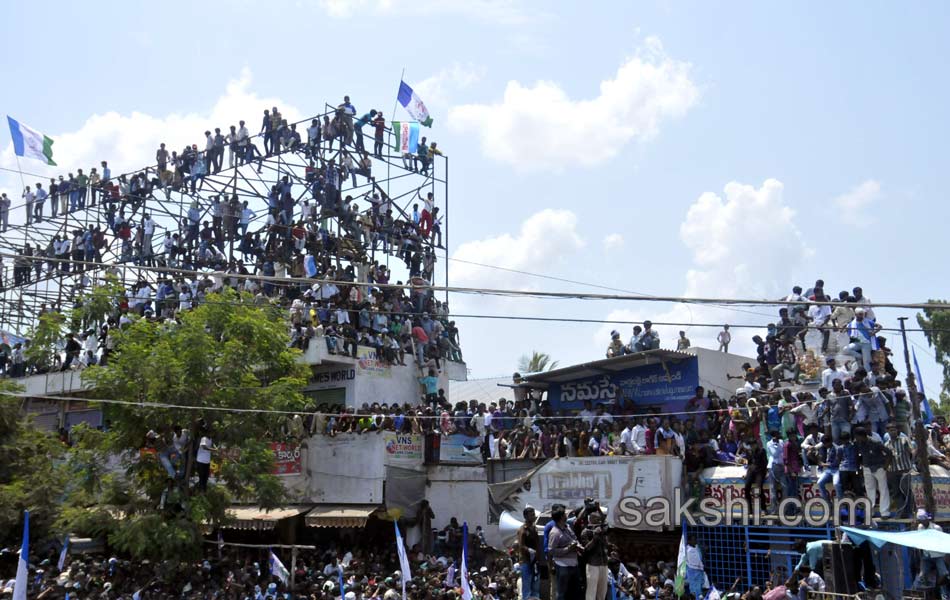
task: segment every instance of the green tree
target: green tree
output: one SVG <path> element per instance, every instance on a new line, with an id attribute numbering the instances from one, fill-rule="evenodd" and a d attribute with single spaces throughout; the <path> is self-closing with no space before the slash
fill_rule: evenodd
<path id="1" fill-rule="evenodd" d="M 41 538 L 50 532 L 58 514 L 59 504 L 70 477 L 64 461 L 65 447 L 52 433 L 34 427 L 28 418 L 21 413 L 21 399 L 6 393 L 19 391 L 15 385 L 5 381 L 0 383 L 0 544 L 19 544 L 24 510 L 31 510 L 31 529 L 37 537 Z"/>
<path id="2" fill-rule="evenodd" d="M 536 351 L 532 351 L 531 356 L 523 355 L 519 360 L 518 366 L 519 372 L 526 373 L 534 373 L 552 370 L 558 367 L 559 361 L 552 361 L 549 354 Z"/>
<path id="3" fill-rule="evenodd" d="M 307 380 L 308 368 L 298 361 L 299 351 L 289 348 L 289 327 L 284 312 L 273 306 L 256 304 L 251 296 L 229 292 L 209 295 L 205 302 L 176 320 L 158 323 L 140 319 L 115 332 L 115 349 L 104 366 L 89 367 L 82 377 L 95 391 L 95 397 L 135 404 L 106 404 L 104 411 L 110 423 L 108 432 L 81 430 L 70 458 L 73 472 L 84 474 L 68 499 L 60 525 L 67 529 L 106 536 L 112 545 L 137 557 L 194 556 L 200 551 L 201 525 L 215 526 L 225 520 L 225 511 L 232 502 L 253 503 L 272 508 L 284 503 L 286 494 L 280 480 L 272 474 L 273 456 L 269 444 L 280 429 L 283 416 L 254 411 L 299 411 L 306 405 L 301 391 Z M 195 437 L 202 423 L 210 427 L 215 447 L 212 468 L 216 482 L 204 493 L 169 477 L 158 458 L 174 426 L 181 425 Z M 119 457 L 123 469 L 107 471 L 102 467 L 110 457 Z M 149 431 L 163 436 L 164 441 L 147 442 Z M 160 407 L 157 403 L 195 409 Z"/>
<path id="4" fill-rule="evenodd" d="M 59 351 L 59 345 L 62 344 L 66 319 L 61 312 L 47 312 L 39 316 L 37 323 L 31 330 L 28 336 L 30 342 L 23 352 L 27 363 L 32 364 L 40 372 L 48 371 L 55 366 Z"/>
<path id="5" fill-rule="evenodd" d="M 923 314 L 918 313 L 917 318 L 919 326 L 923 329 L 929 345 L 934 349 L 936 361 L 942 365 L 944 378 L 942 383 L 941 402 L 945 399 L 950 399 L 950 304 L 945 300 L 928 300 L 928 303 L 946 304 L 947 308 L 929 308 L 924 310 Z"/>

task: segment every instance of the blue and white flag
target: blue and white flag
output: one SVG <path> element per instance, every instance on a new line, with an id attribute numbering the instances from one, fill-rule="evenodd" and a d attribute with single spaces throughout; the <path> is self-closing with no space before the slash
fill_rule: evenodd
<path id="1" fill-rule="evenodd" d="M 344 575 L 344 571 L 342 563 L 338 564 L 339 584 L 341 600 L 345 598 L 345 588 Z"/>
<path id="2" fill-rule="evenodd" d="M 913 357 L 913 362 L 916 380 L 918 391 L 921 396 L 921 401 L 920 405 L 923 419 L 926 424 L 930 424 L 933 420 L 933 414 L 929 400 L 927 399 L 917 359 L 915 350 L 911 349 Z"/>
<path id="3" fill-rule="evenodd" d="M 305 258 L 304 264 L 306 276 L 311 278 L 316 276 L 318 271 L 314 255 L 307 255 Z"/>
<path id="4" fill-rule="evenodd" d="M 29 510 L 24 510 L 24 524 L 22 542 L 15 579 L 15 584 L 13 592 L 13 600 L 26 600 L 27 596 L 28 578 L 29 542 Z"/>
<path id="5" fill-rule="evenodd" d="M 410 115 L 422 125 L 427 127 L 431 127 L 433 121 L 426 107 L 422 101 L 409 85 L 401 81 L 397 97 L 398 102 L 405 108 Z"/>
<path id="6" fill-rule="evenodd" d="M 467 522 L 463 522 L 463 542 L 461 564 L 460 572 L 462 593 L 461 596 L 462 600 L 472 600 L 473 596 L 470 585 L 467 564 L 468 531 Z"/>
<path id="7" fill-rule="evenodd" d="M 721 595 L 717 588 L 713 585 L 703 600 L 721 600 Z"/>
<path id="8" fill-rule="evenodd" d="M 15 154 L 22 157 L 35 159 L 43 162 L 51 166 L 57 166 L 52 157 L 52 146 L 54 142 L 51 138 L 27 126 L 8 116 L 8 123 L 14 147 Z"/>
<path id="9" fill-rule="evenodd" d="M 395 534 L 401 574 L 402 598 L 405 600 L 406 596 L 405 588 L 408 581 L 411 580 L 410 565 L 403 540 L 397 523 L 394 519 Z"/>
<path id="10" fill-rule="evenodd" d="M 60 553 L 58 561 L 57 568 L 60 572 L 63 570 L 68 553 L 69 549 L 69 535 L 66 535 L 63 543 L 63 547 Z"/>
<path id="11" fill-rule="evenodd" d="M 418 150 L 418 146 L 420 134 L 420 126 L 418 122 L 412 122 L 392 121 L 394 137 L 393 149 L 402 154 L 415 154 Z"/>
<path id="12" fill-rule="evenodd" d="M 271 550 L 269 553 L 269 565 L 271 574 L 281 580 L 284 585 L 287 585 L 289 581 L 289 572 L 277 556 Z"/>

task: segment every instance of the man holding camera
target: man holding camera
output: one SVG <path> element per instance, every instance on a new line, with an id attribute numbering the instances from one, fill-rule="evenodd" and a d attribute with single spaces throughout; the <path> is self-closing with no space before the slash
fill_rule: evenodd
<path id="1" fill-rule="evenodd" d="M 582 555 L 585 561 L 586 581 L 586 600 L 601 600 L 606 596 L 608 589 L 608 575 L 607 564 L 608 554 L 606 534 L 608 529 L 603 523 L 603 515 L 599 508 L 587 515 L 588 524 L 582 533 L 580 539 L 582 546 Z"/>
<path id="2" fill-rule="evenodd" d="M 555 524 L 551 531 L 549 539 L 549 552 L 555 567 L 557 582 L 557 595 L 556 600 L 574 600 L 580 597 L 578 573 L 578 554 L 582 549 L 567 521 L 567 515 L 564 509 L 553 510 L 551 517 Z"/>

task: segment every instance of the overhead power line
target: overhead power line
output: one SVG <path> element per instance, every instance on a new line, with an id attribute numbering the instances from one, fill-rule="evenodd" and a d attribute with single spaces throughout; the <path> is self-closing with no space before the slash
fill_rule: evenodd
<path id="1" fill-rule="evenodd" d="M 294 278 L 235 273 L 189 270 L 165 267 L 153 267 L 123 263 L 114 263 L 83 261 L 9 253 L 0 253 L 1 257 L 46 262 L 60 262 L 87 265 L 97 268 L 107 268 L 128 269 L 169 274 L 187 274 L 193 276 L 204 276 L 219 275 L 225 278 L 273 282 L 287 285 L 302 284 L 366 285 L 372 287 L 391 289 L 418 289 L 422 287 L 434 291 L 464 294 L 555 299 L 598 300 L 640 302 L 683 303 L 706 305 L 720 305 L 807 306 L 811 305 L 857 307 L 898 308 L 918 310 L 950 310 L 950 303 L 922 302 L 915 303 L 870 301 L 860 304 L 837 301 L 801 301 L 696 297 L 649 295 L 607 294 L 576 292 L 557 292 L 470 287 L 359 282 L 334 280 Z"/>

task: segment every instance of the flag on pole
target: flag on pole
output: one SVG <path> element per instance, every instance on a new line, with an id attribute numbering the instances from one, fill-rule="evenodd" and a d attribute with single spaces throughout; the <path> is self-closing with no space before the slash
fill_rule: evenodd
<path id="1" fill-rule="evenodd" d="M 393 148 L 401 154 L 413 154 L 417 152 L 418 147 L 420 127 L 418 122 L 393 121 L 392 125 L 395 138 Z"/>
<path id="2" fill-rule="evenodd" d="M 8 122 L 16 156 L 39 160 L 51 166 L 57 166 L 52 157 L 52 146 L 54 141 L 50 138 L 30 127 L 22 124 L 8 115 Z"/>
<path id="3" fill-rule="evenodd" d="M 930 424 L 933 420 L 933 414 L 929 400 L 927 399 L 917 359 L 915 350 L 911 348 L 913 359 L 913 363 L 918 391 L 921 396 L 921 409 L 923 413 L 923 418 L 925 423 Z"/>
<path id="4" fill-rule="evenodd" d="M 58 561 L 57 568 L 60 572 L 63 570 L 68 553 L 69 547 L 69 535 L 66 535 L 63 543 L 63 547 L 60 553 Z"/>
<path id="5" fill-rule="evenodd" d="M 397 523 L 394 519 L 395 534 L 401 574 L 402 596 L 403 600 L 407 597 L 405 592 L 406 584 L 411 579 L 410 566 L 401 534 Z"/>
<path id="6" fill-rule="evenodd" d="M 467 526 L 467 522 L 463 522 L 463 542 L 461 564 L 460 572 L 462 593 L 461 596 L 462 600 L 472 600 L 473 596 L 470 585 L 467 564 L 468 529 Z"/>
<path id="7" fill-rule="evenodd" d="M 288 584 L 290 574 L 289 572 L 277 556 L 271 550 L 269 553 L 269 566 L 271 575 L 276 576 L 284 585 Z"/>
<path id="8" fill-rule="evenodd" d="M 685 528 L 682 533 L 678 554 L 676 574 L 674 580 L 674 592 L 677 596 L 681 596 L 684 594 L 686 574 L 686 543 Z"/>
<path id="9" fill-rule="evenodd" d="M 401 81 L 397 97 L 398 101 L 414 119 L 418 121 L 424 126 L 431 127 L 433 121 L 426 107 L 422 101 L 409 85 Z"/>
<path id="10" fill-rule="evenodd" d="M 27 596 L 28 574 L 29 546 L 29 510 L 24 510 L 24 522 L 22 542 L 17 568 L 13 593 L 13 600 L 26 600 Z"/>
<path id="11" fill-rule="evenodd" d="M 339 563 L 338 566 L 339 584 L 341 600 L 345 599 L 345 590 L 344 575 L 344 571 L 342 563 Z"/>

